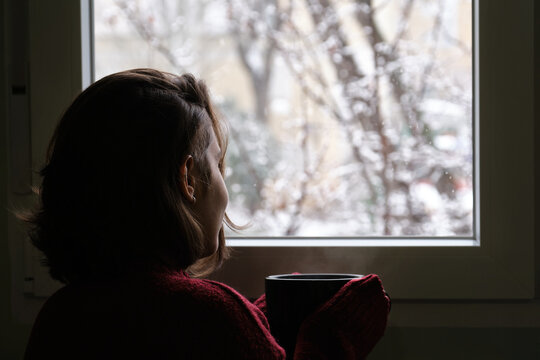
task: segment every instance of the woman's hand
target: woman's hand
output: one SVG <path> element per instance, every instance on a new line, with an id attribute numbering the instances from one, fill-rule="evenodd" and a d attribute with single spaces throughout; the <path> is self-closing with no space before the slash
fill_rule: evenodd
<path id="1" fill-rule="evenodd" d="M 334 360 L 347 359 L 364 359 L 384 334 L 390 309 L 390 299 L 384 290 L 381 281 L 377 275 L 370 274 L 360 279 L 352 280 L 342 287 L 337 294 L 303 322 L 298 335 L 294 359 L 301 360 L 330 359 Z"/>

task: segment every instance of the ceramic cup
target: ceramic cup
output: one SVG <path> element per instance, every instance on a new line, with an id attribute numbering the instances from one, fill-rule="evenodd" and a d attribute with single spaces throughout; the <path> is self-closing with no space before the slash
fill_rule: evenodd
<path id="1" fill-rule="evenodd" d="M 314 274 L 289 274 L 268 276 L 265 280 L 265 288 L 268 319 L 270 326 L 271 332 L 281 346 L 286 350 L 288 359 L 293 357 L 298 331 L 303 320 L 336 294 L 342 286 L 351 280 L 363 277 L 363 275 L 349 274 L 318 273 Z"/>

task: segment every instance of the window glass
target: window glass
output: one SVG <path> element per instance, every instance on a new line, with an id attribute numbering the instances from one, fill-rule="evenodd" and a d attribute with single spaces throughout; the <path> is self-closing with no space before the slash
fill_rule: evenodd
<path id="1" fill-rule="evenodd" d="M 472 0 L 138 0 L 94 0 L 95 58 L 96 79 L 117 71 L 139 67 L 150 67 L 177 73 L 191 72 L 206 81 L 221 112 L 230 124 L 230 143 L 227 155 L 226 180 L 230 196 L 228 214 L 238 224 L 252 223 L 240 236 L 356 237 L 387 236 L 472 237 L 474 225 L 473 143 Z"/>

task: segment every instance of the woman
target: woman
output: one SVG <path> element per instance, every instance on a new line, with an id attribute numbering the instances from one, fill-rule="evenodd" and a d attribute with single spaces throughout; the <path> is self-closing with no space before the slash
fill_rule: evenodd
<path id="1" fill-rule="evenodd" d="M 264 313 L 231 288 L 218 282 L 191 278 L 209 274 L 228 257 L 223 230 L 223 221 L 234 227 L 225 215 L 228 197 L 223 178 L 224 160 L 227 144 L 224 129 L 213 108 L 205 85 L 190 75 L 177 76 L 149 69 L 138 69 L 110 75 L 98 81 L 79 95 L 63 116 L 50 143 L 46 165 L 41 172 L 40 208 L 25 219 L 32 224 L 30 235 L 34 245 L 43 252 L 52 277 L 66 284 L 46 302 L 35 322 L 25 355 L 26 359 L 44 358 L 99 359 L 107 358 L 182 359 L 285 359 L 285 353 L 272 336 Z M 356 295 L 368 288 L 377 330 L 356 352 L 349 344 L 348 358 L 360 358 L 369 352 L 384 331 L 388 304 L 378 278 L 373 277 L 343 293 Z M 299 338 L 298 358 L 308 359 L 332 350 L 318 348 L 322 333 L 315 313 Z M 330 307 L 330 313 L 346 305 L 346 301 Z M 356 327 L 347 340 L 354 340 Z"/>

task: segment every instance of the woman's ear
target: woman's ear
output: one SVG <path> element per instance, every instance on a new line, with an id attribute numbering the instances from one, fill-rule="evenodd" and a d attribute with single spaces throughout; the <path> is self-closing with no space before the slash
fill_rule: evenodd
<path id="1" fill-rule="evenodd" d="M 196 200 L 195 195 L 194 179 L 195 179 L 193 172 L 194 161 L 192 156 L 188 155 L 182 163 L 180 167 L 180 182 L 181 192 L 185 199 L 190 203 L 195 203 Z"/>

